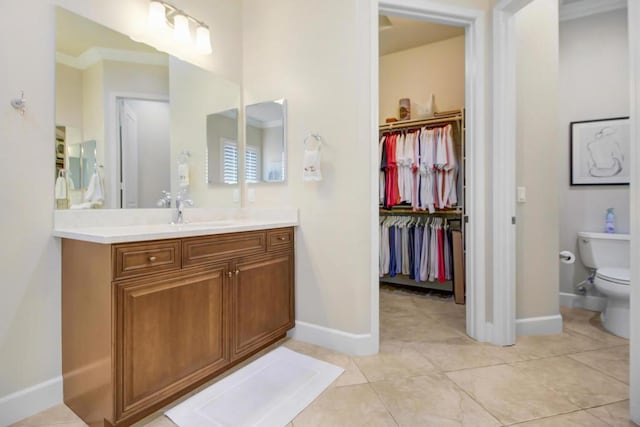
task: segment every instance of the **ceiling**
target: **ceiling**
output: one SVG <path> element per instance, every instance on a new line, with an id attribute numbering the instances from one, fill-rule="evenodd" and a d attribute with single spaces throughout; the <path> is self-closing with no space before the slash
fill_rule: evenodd
<path id="1" fill-rule="evenodd" d="M 133 41 L 129 37 L 98 24 L 85 18 L 67 11 L 61 8 L 57 8 L 56 19 L 56 51 L 69 55 L 73 57 L 77 57 L 92 47 L 99 47 L 138 52 L 157 53 L 157 50 L 147 45 Z"/>
<path id="2" fill-rule="evenodd" d="M 379 31 L 379 53 L 381 56 L 400 51 L 409 49 L 455 37 L 464 35 L 464 28 L 437 24 L 394 16 L 388 16 L 392 27 Z"/>
<path id="3" fill-rule="evenodd" d="M 394 16 L 388 16 L 392 26 L 379 30 L 379 52 L 380 56 L 409 49 L 459 36 L 464 35 L 464 28 L 437 24 Z M 559 0 L 559 12 L 561 21 L 592 15 L 626 7 L 627 0 Z"/>

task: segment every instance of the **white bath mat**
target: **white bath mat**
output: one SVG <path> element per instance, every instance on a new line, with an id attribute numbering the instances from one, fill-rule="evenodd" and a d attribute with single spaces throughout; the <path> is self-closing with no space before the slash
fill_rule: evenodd
<path id="1" fill-rule="evenodd" d="M 343 369 L 333 365 L 298 353 L 285 348 L 279 347 L 164 413 L 180 427 L 237 427 L 242 426 L 281 427 L 287 424 L 308 405 L 342 373 Z"/>

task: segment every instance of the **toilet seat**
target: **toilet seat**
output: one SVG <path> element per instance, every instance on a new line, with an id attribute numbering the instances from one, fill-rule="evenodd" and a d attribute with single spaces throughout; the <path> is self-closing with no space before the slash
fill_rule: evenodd
<path id="1" fill-rule="evenodd" d="M 596 278 L 600 279 L 607 282 L 614 283 L 620 285 L 630 285 L 630 270 L 623 268 L 616 268 L 604 267 L 606 268 L 601 268 L 596 271 Z"/>

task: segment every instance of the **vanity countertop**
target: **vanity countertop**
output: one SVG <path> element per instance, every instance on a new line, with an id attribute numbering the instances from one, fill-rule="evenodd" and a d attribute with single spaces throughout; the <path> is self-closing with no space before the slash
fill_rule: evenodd
<path id="1" fill-rule="evenodd" d="M 296 226 L 298 221 L 284 220 L 277 220 L 239 219 L 237 220 L 224 220 L 178 224 L 152 224 L 136 225 L 84 227 L 64 229 L 56 229 L 52 232 L 55 237 L 65 238 L 106 244 L 154 240 L 197 236 L 268 229 Z"/>
<path id="2" fill-rule="evenodd" d="M 255 209 L 251 210 L 241 209 L 230 210 L 220 209 L 215 210 L 197 209 L 185 210 L 185 224 L 170 224 L 171 210 L 105 210 L 89 212 L 83 211 L 56 211 L 53 236 L 63 238 L 106 244 L 156 240 L 250 231 L 298 226 L 297 209 L 287 208 L 283 209 Z"/>

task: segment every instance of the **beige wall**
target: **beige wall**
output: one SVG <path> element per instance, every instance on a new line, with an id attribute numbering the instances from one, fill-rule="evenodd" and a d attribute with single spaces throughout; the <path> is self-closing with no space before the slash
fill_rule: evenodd
<path id="1" fill-rule="evenodd" d="M 56 97 L 55 101 L 56 121 L 56 125 L 70 126 L 78 129 L 82 129 L 82 104 L 83 100 L 82 91 L 82 71 L 76 69 L 62 64 L 57 63 L 55 66 L 56 77 L 55 82 L 55 89 Z"/>
<path id="2" fill-rule="evenodd" d="M 233 190 L 240 187 L 229 185 L 222 186 L 218 185 L 212 186 L 207 184 L 205 174 L 207 139 L 207 118 L 209 114 L 240 107 L 240 91 L 238 85 L 229 81 L 217 78 L 214 74 L 173 57 L 170 60 L 170 76 L 171 152 L 171 161 L 172 175 L 175 176 L 179 155 L 184 149 L 192 154 L 189 161 L 190 171 L 190 180 L 189 193 L 196 207 L 239 207 L 239 203 L 233 202 Z M 172 179 L 171 184 L 174 195 L 178 190 L 177 179 Z"/>
<path id="3" fill-rule="evenodd" d="M 104 207 L 119 208 L 119 163 L 116 148 L 118 141 L 116 114 L 117 114 L 115 96 L 148 97 L 152 99 L 169 99 L 169 70 L 167 65 L 158 66 L 154 65 L 129 63 L 109 60 L 100 62 L 92 67 L 101 67 L 103 79 L 101 89 L 103 100 L 101 137 L 97 138 L 97 157 L 99 163 L 104 165 L 105 199 Z M 156 198 L 161 198 L 159 193 Z"/>
<path id="4" fill-rule="evenodd" d="M 370 333 L 370 274 L 369 249 L 372 244 L 368 222 L 370 201 L 369 156 L 371 146 L 368 139 L 360 136 L 358 126 L 358 107 L 368 112 L 367 95 L 358 92 L 367 75 L 358 74 L 358 34 L 356 1 L 332 0 L 320 2 L 308 2 L 245 0 L 243 5 L 244 103 L 249 104 L 271 99 L 285 98 L 287 102 L 288 180 L 286 184 L 262 184 L 255 186 L 256 200 L 254 206 L 268 206 L 281 205 L 298 207 L 300 220 L 296 243 L 296 320 L 355 334 Z M 303 182 L 301 169 L 304 137 L 311 131 L 319 133 L 327 141 L 323 156 L 323 182 Z"/>
<path id="5" fill-rule="evenodd" d="M 379 78 L 380 82 L 379 95 L 379 117 L 380 123 L 385 123 L 385 118 L 392 117 L 399 118 L 398 108 L 400 98 L 411 98 L 413 119 L 417 113 L 415 103 L 426 105 L 430 100 L 431 93 L 435 96 L 435 111 L 445 111 L 463 108 L 465 100 L 464 94 L 465 84 L 465 39 L 463 35 L 446 40 L 386 55 L 380 57 L 379 68 Z"/>
<path id="6" fill-rule="evenodd" d="M 614 206 L 616 214 L 616 232 L 629 233 L 629 186 L 592 186 L 570 187 L 569 182 L 569 122 L 577 121 L 629 116 L 629 63 L 627 17 L 626 9 L 608 13 L 562 22 L 560 28 L 560 112 L 561 132 L 557 147 L 560 164 L 559 186 L 560 190 L 560 247 L 578 254 L 577 241 L 577 231 L 604 231 L 606 209 Z M 579 283 L 589 275 L 579 256 L 574 265 L 560 265 L 560 292 L 574 293 L 573 285 Z M 589 294 L 597 295 L 596 289 L 590 289 Z"/>
<path id="7" fill-rule="evenodd" d="M 300 208 L 300 226 L 297 231 L 296 288 L 296 320 L 351 334 L 373 334 L 378 325 L 371 325 L 371 285 L 377 283 L 370 256 L 371 245 L 377 244 L 377 239 L 371 239 L 370 210 L 377 202 L 372 195 L 378 191 L 369 159 L 377 136 L 370 133 L 369 113 L 371 106 L 371 92 L 368 77 L 371 65 L 365 60 L 370 44 L 368 16 L 373 3 L 363 0 L 316 2 L 301 2 L 245 0 L 243 10 L 243 87 L 245 104 L 284 97 L 288 104 L 288 179 L 286 184 L 255 186 L 255 206 L 292 206 Z M 308 183 L 301 180 L 303 140 L 311 132 L 318 132 L 325 140 L 322 165 L 324 182 Z M 445 3 L 485 10 L 493 4 L 493 0 L 441 0 Z M 487 133 L 491 120 L 490 113 L 487 117 Z M 273 40 L 287 40 L 287 43 L 274 43 Z M 314 19 L 299 19 L 310 15 Z"/>
<path id="8" fill-rule="evenodd" d="M 536 0 L 515 15 L 517 58 L 517 150 L 516 175 L 517 185 L 526 187 L 527 203 L 517 205 L 517 263 L 516 318 L 525 318 L 558 315 L 558 258 L 559 234 L 558 217 L 559 189 L 558 185 L 559 155 L 553 155 L 557 150 L 559 138 L 558 83 L 558 13 L 557 0 Z"/>
<path id="9" fill-rule="evenodd" d="M 0 232 L 6 244 L 0 249 L 2 272 L 0 307 L 0 426 L 11 423 L 20 415 L 25 416 L 61 401 L 60 295 L 60 249 L 58 240 L 51 237 L 53 222 L 53 184 L 54 170 L 53 153 L 55 114 L 54 0 L 27 0 L 19 2 L 0 0 L 0 49 L 3 59 L 0 83 L 0 97 L 6 100 L 0 116 L 0 140 L 7 141 L 1 155 L 4 165 L 0 170 L 0 180 L 12 183 L 3 190 L 4 211 L 0 227 Z M 213 25 L 212 41 L 216 55 L 211 55 L 209 68 L 236 82 L 240 80 L 240 4 L 235 0 L 183 0 L 175 3 Z M 147 0 L 59 0 L 59 4 L 122 32 L 140 27 L 140 22 L 146 22 Z M 8 100 L 20 95 L 22 89 L 28 101 L 26 114 L 22 117 L 9 106 Z M 24 406 L 15 406 L 20 397 L 7 395 L 35 386 Z M 23 163 L 15 159 L 29 158 L 32 167 L 25 168 Z M 25 32 L 24 23 L 38 23 Z"/>

